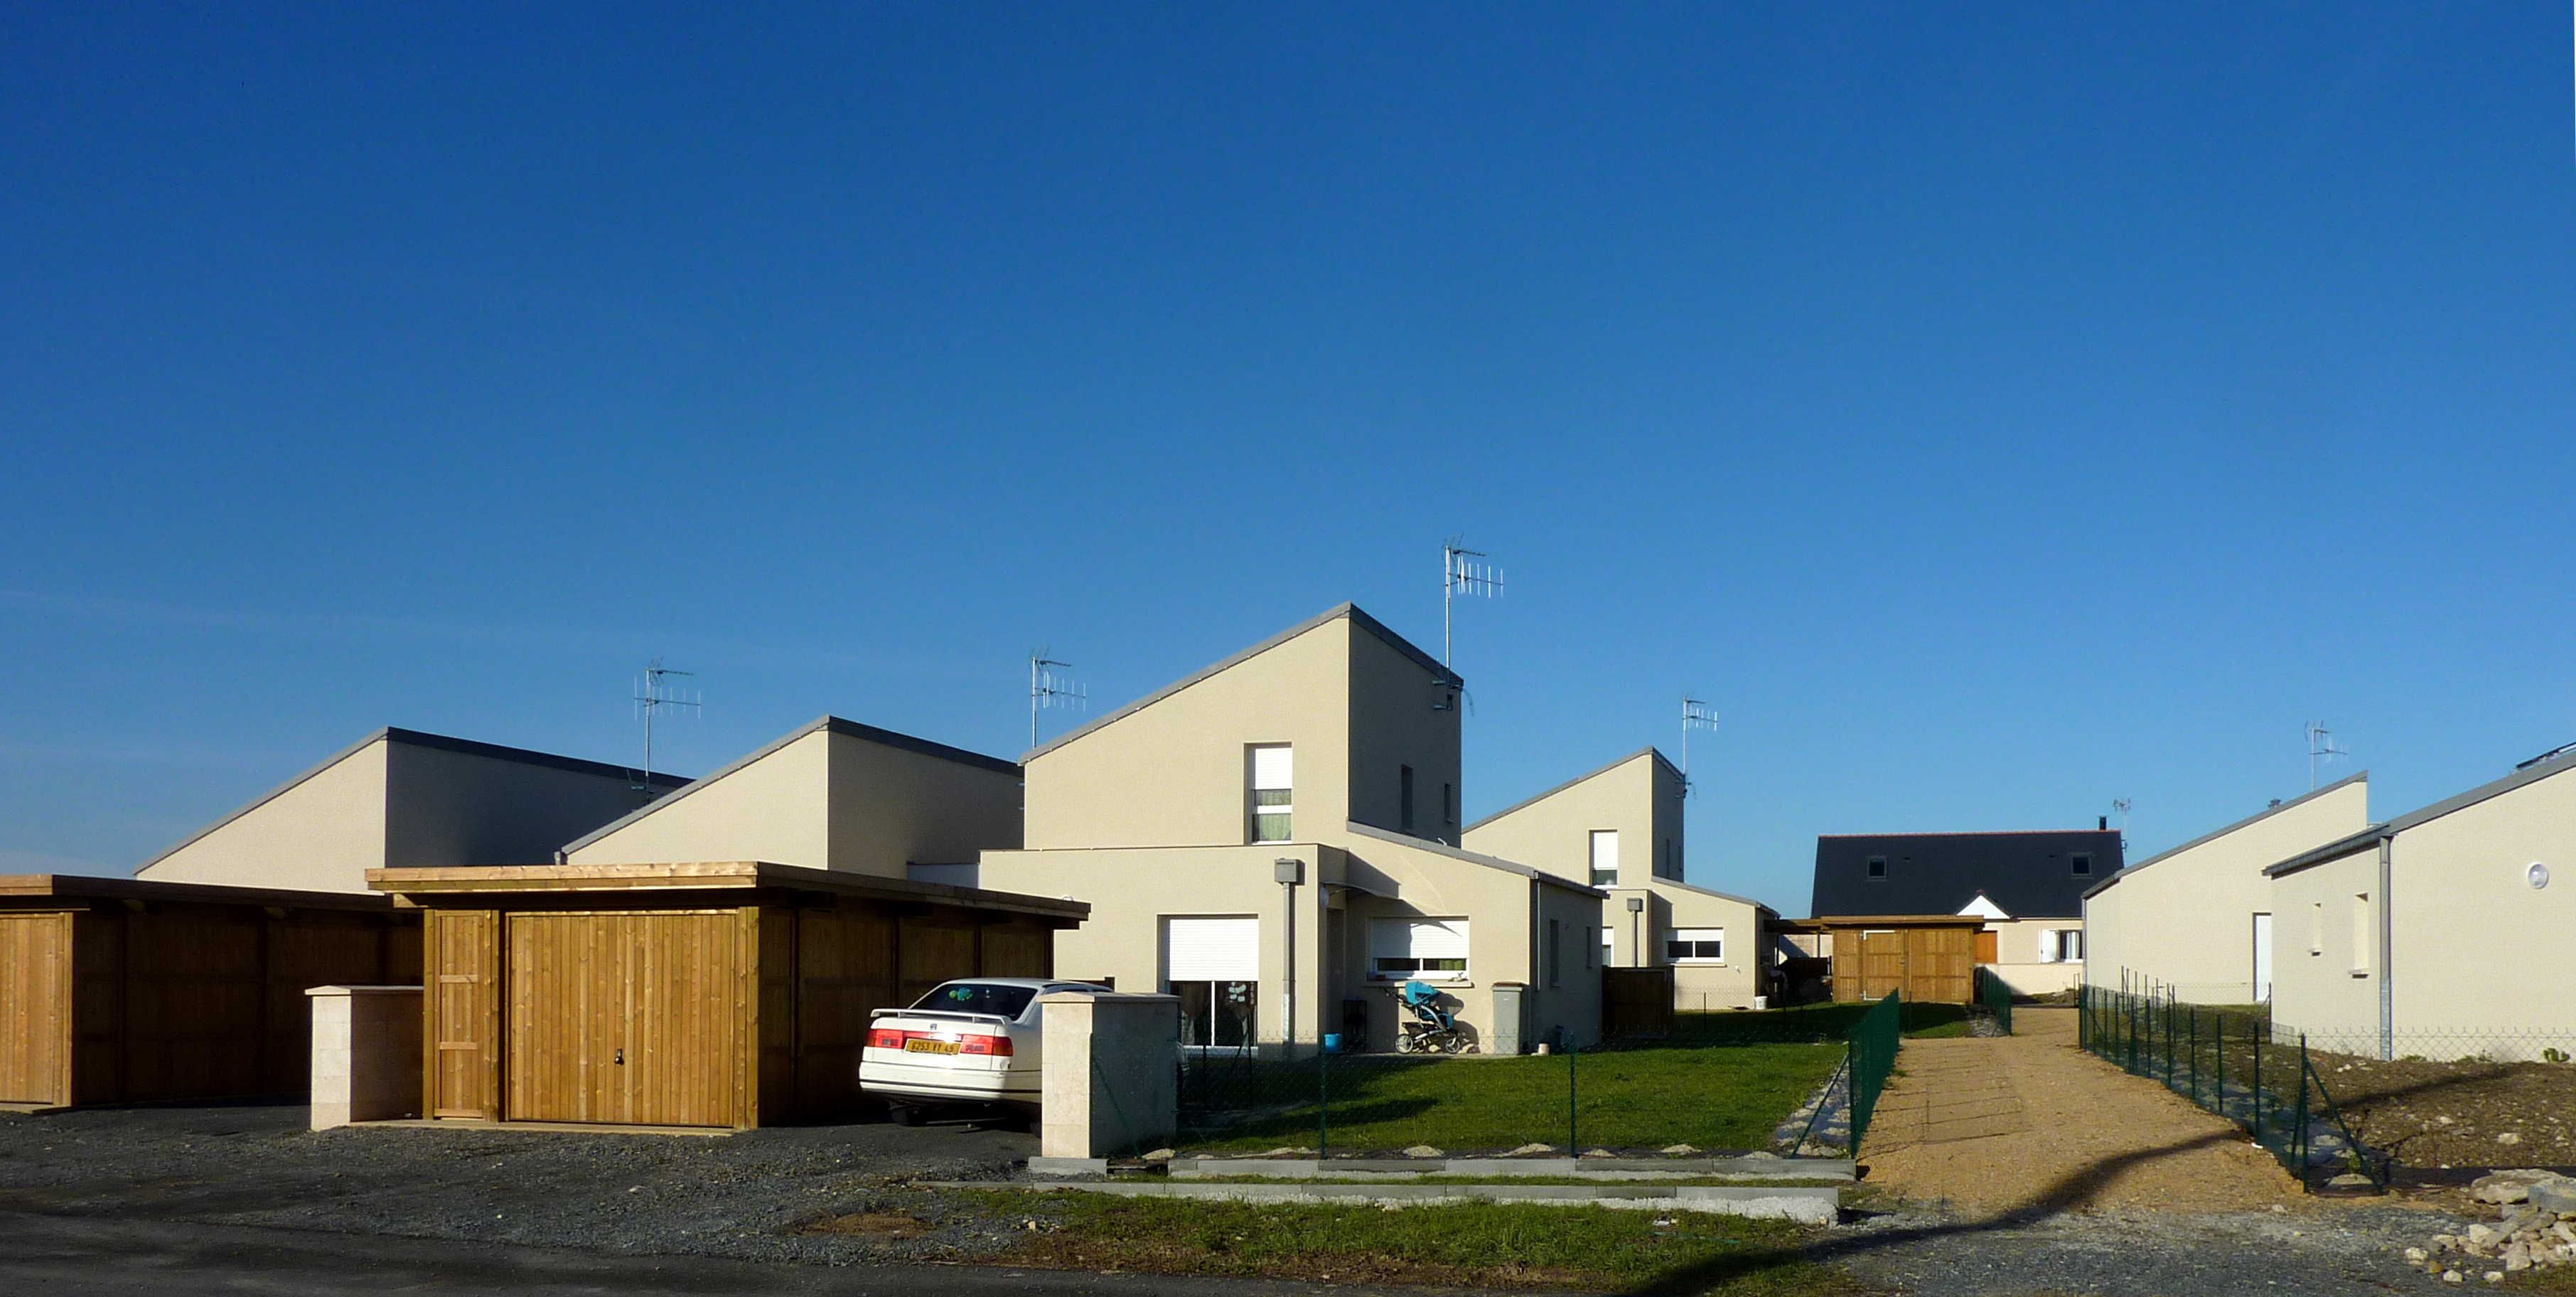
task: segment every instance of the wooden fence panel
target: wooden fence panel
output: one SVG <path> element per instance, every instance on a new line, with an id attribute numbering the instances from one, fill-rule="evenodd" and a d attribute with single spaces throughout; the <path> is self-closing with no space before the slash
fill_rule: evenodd
<path id="1" fill-rule="evenodd" d="M 901 978 L 898 990 L 898 1004 L 909 1005 L 944 981 L 975 976 L 978 972 L 977 933 L 974 924 L 945 916 L 935 918 L 902 918 L 898 939 Z"/>
<path id="2" fill-rule="evenodd" d="M 0 1102 L 62 1104 L 71 1102 L 72 1069 L 73 914 L 0 914 Z"/>
<path id="3" fill-rule="evenodd" d="M 734 1125 L 742 1108 L 741 1024 L 746 1015 L 740 991 L 742 920 L 738 910 L 725 911 L 521 913 L 509 915 L 508 1112 L 512 1119 L 657 1125 Z"/>
<path id="4" fill-rule="evenodd" d="M 872 1009 L 903 1006 L 896 950 L 897 921 L 874 909 L 846 905 L 836 910 L 801 910 L 797 960 L 798 1036 L 798 1116 L 816 1118 L 847 1114 L 860 1104 L 857 1069 Z"/>
<path id="5" fill-rule="evenodd" d="M 121 1099 L 129 1101 L 257 1093 L 263 1089 L 262 1054 L 266 1041 L 264 978 L 265 916 L 258 911 L 176 906 L 127 915 L 125 984 L 126 1054 Z"/>
<path id="6" fill-rule="evenodd" d="M 1673 970 L 1669 967 L 1602 968 L 1603 1010 L 1603 1031 L 1606 1037 L 1664 1035 L 1672 1029 L 1674 1006 Z"/>

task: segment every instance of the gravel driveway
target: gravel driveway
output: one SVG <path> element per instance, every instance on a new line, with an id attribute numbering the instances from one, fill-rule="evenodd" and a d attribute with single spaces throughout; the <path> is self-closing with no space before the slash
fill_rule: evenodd
<path id="1" fill-rule="evenodd" d="M 795 1232 L 800 1221 L 875 1210 L 891 1184 L 916 1178 L 997 1179 L 1036 1149 L 1032 1135 L 947 1124 L 910 1128 L 879 1124 L 768 1128 L 715 1137 L 376 1127 L 308 1132 L 305 1104 L 247 1102 L 76 1111 L 43 1116 L 0 1115 L 0 1209 L 75 1215 L 131 1214 L 150 1219 L 593 1249 L 618 1253 L 681 1253 L 742 1259 L 838 1262 L 948 1256 L 1000 1247 L 1017 1221 L 994 1220 L 931 1195 L 902 1194 L 902 1210 L 935 1228 L 905 1239 Z"/>

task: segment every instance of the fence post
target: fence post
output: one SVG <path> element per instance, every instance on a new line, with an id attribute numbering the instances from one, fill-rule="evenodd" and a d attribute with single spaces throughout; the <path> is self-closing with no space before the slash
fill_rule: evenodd
<path id="1" fill-rule="evenodd" d="M 2263 1136 L 2263 1103 L 2262 1072 L 2263 1043 L 2259 1023 L 2249 1023 L 2249 1040 L 2253 1048 L 2251 1081 L 2252 1099 L 2252 1122 L 2254 1139 L 2259 1144 Z"/>
<path id="2" fill-rule="evenodd" d="M 2191 1006 L 2186 1009 L 2189 1055 L 2188 1076 L 2190 1087 L 2190 1097 L 2196 1106 L 2199 1098 L 2197 1080 L 2197 1039 L 2196 1006 Z"/>
<path id="3" fill-rule="evenodd" d="M 2217 1020 L 2215 1025 L 2213 1050 L 2217 1107 L 2218 1114 L 2224 1118 L 2228 1116 L 2226 1104 L 2224 1058 L 2225 1030 L 2224 1026 L 2225 1016 L 2222 1010 L 2217 1015 Z"/>
<path id="4" fill-rule="evenodd" d="M 2306 1091 L 2309 1066 L 2304 1031 L 2299 1039 L 2299 1068 L 2293 1141 L 2298 1160 L 2298 1174 L 2303 1190 L 2309 1188 L 2309 1123 Z"/>

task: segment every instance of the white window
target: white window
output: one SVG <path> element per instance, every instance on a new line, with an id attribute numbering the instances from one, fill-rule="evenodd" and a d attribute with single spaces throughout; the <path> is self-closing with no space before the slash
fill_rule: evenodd
<path id="1" fill-rule="evenodd" d="M 1369 929 L 1371 980 L 1388 981 L 1464 982 L 1468 980 L 1468 921 L 1464 918 L 1436 919 L 1371 919 Z"/>
<path id="2" fill-rule="evenodd" d="M 1251 748 L 1250 801 L 1253 842 L 1287 842 L 1291 836 L 1293 791 L 1293 748 L 1287 745 L 1266 745 Z"/>
<path id="3" fill-rule="evenodd" d="M 2051 939 L 2052 962 L 2082 962 L 2084 958 L 2083 942 L 2084 932 L 2079 929 L 2055 930 L 2046 935 Z"/>
<path id="4" fill-rule="evenodd" d="M 2350 970 L 2353 976 L 2367 976 L 2370 971 L 2372 946 L 2370 898 L 2368 894 L 2355 894 L 2351 909 L 2352 945 Z"/>
<path id="5" fill-rule="evenodd" d="M 1595 830 L 1590 833 L 1590 884 L 1595 887 L 1609 887 L 1618 885 L 1619 836 L 1616 830 Z"/>
<path id="6" fill-rule="evenodd" d="M 1665 944 L 1667 961 L 1674 963 L 1699 962 L 1721 962 L 1724 958 L 1724 928 L 1698 928 L 1694 929 L 1676 929 L 1670 933 Z"/>
<path id="7" fill-rule="evenodd" d="M 2038 942 L 2038 961 L 2044 963 L 2059 962 L 2058 930 L 2042 929 L 2037 932 Z"/>
<path id="8" fill-rule="evenodd" d="M 1166 917 L 1163 922 L 1164 989 L 1181 1000 L 1182 1044 L 1200 1048 L 1240 1048 L 1254 1043 L 1259 969 L 1259 920 L 1255 917 Z"/>
<path id="9" fill-rule="evenodd" d="M 1608 925 L 1603 925 L 1599 931 L 1600 963 L 1602 967 L 1611 967 L 1614 963 L 1614 944 L 1615 936 L 1614 929 Z"/>

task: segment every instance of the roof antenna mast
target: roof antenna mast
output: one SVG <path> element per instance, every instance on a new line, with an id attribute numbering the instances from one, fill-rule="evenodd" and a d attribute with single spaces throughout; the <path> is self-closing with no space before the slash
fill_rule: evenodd
<path id="1" fill-rule="evenodd" d="M 684 693 L 668 683 L 668 677 L 693 677 L 695 673 L 664 667 L 664 658 L 657 656 L 650 663 L 636 685 L 633 703 L 643 722 L 643 768 L 641 778 L 635 787 L 650 797 L 652 792 L 653 729 L 656 713 L 665 708 L 686 709 L 694 715 L 702 711 L 702 704 L 695 690 Z"/>
<path id="2" fill-rule="evenodd" d="M 2310 720 L 2305 728 L 2309 748 L 2308 757 L 2312 792 L 2317 788 L 2317 768 L 2321 759 L 2328 762 L 2338 757 L 2349 755 L 2348 749 L 2338 746 L 2332 741 L 2330 733 L 2320 722 Z"/>
<path id="3" fill-rule="evenodd" d="M 1071 667 L 1071 663 L 1052 659 L 1048 648 L 1041 647 L 1030 654 L 1030 747 L 1037 747 L 1039 712 L 1043 709 L 1058 707 L 1087 708 L 1087 687 L 1057 673 L 1057 669 Z"/>
<path id="4" fill-rule="evenodd" d="M 1443 545 L 1443 667 L 1451 667 L 1453 644 L 1451 604 L 1459 593 L 1485 597 L 1500 597 L 1503 591 L 1503 576 L 1499 569 L 1491 565 L 1473 561 L 1488 557 L 1485 553 L 1461 547 L 1462 536 L 1453 535 Z"/>
<path id="5" fill-rule="evenodd" d="M 1694 790 L 1690 777 L 1690 759 L 1689 754 L 1690 734 L 1693 729 L 1716 730 L 1717 718 L 1712 704 L 1685 695 L 1682 699 L 1681 721 L 1682 725 L 1682 757 L 1681 770 L 1685 797 L 1693 795 Z"/>

